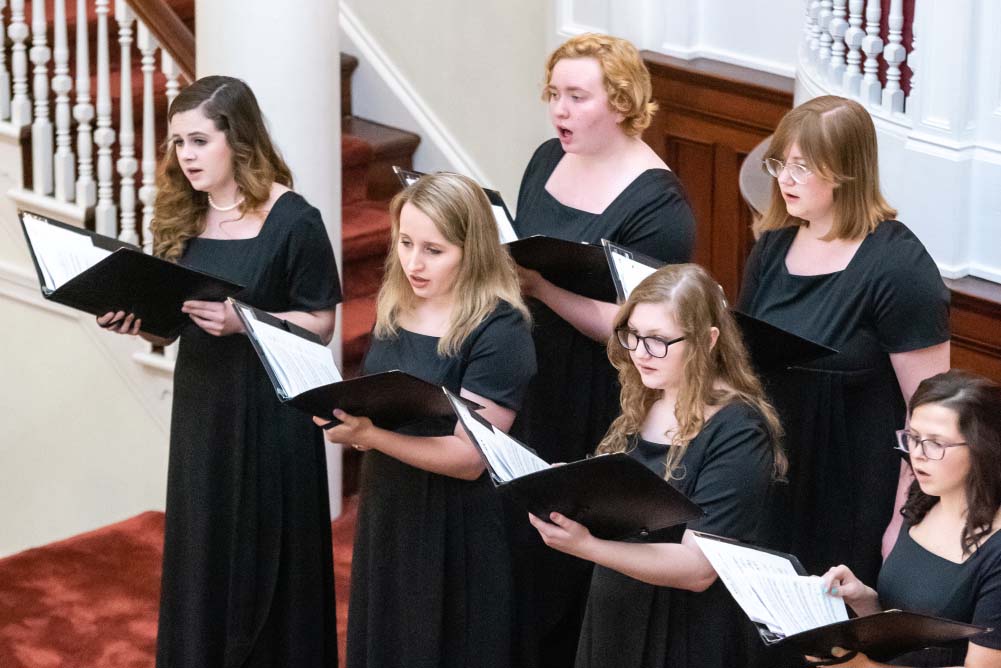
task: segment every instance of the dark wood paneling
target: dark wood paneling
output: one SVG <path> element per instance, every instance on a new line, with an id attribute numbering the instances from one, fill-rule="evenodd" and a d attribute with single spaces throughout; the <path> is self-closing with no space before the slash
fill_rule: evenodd
<path id="1" fill-rule="evenodd" d="M 952 365 L 975 372 L 1001 382 L 1001 285 L 977 278 L 968 277 L 960 279 L 945 281 L 951 290 Z"/>
<path id="2" fill-rule="evenodd" d="M 654 95 L 660 109 L 644 137 L 678 175 L 687 190 L 697 222 L 695 261 L 708 268 L 721 284 L 730 300 L 736 301 L 745 258 L 753 241 L 750 229 L 751 214 L 739 191 L 739 172 L 742 161 L 762 140 L 772 134 L 780 119 L 792 106 L 793 79 L 703 59 L 686 61 L 644 51 L 644 59 L 651 72 Z"/>

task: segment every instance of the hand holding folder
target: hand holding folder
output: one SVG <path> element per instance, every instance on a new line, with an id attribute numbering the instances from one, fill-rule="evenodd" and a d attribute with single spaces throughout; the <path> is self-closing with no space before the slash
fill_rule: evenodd
<path id="1" fill-rule="evenodd" d="M 445 392 L 463 428 L 481 455 L 495 487 L 538 518 L 548 519 L 554 511 L 584 525 L 598 538 L 658 542 L 672 542 L 680 540 L 686 522 L 703 516 L 702 510 L 663 479 L 624 453 L 600 456 L 552 467 L 528 448 L 464 406 L 458 396 Z"/>

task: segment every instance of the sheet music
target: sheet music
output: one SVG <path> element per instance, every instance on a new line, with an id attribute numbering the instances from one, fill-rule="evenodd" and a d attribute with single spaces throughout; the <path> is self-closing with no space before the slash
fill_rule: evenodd
<path id="1" fill-rule="evenodd" d="M 506 210 L 500 205 L 492 204 L 491 206 L 498 230 L 500 243 L 503 244 L 518 240 L 518 236 L 513 227 L 508 217 Z"/>
<path id="2" fill-rule="evenodd" d="M 334 362 L 332 352 L 323 345 L 310 341 L 278 327 L 257 320 L 251 309 L 243 306 L 237 306 L 242 312 L 245 321 L 263 350 L 269 366 L 277 378 L 282 388 L 284 398 L 291 398 L 316 387 L 342 381 L 342 377 Z"/>
<path id="3" fill-rule="evenodd" d="M 94 246 L 90 236 L 78 233 L 50 224 L 45 220 L 29 213 L 22 213 L 22 219 L 34 254 L 43 277 L 45 290 L 52 292 L 76 276 L 98 263 L 109 255 L 111 251 Z"/>
<path id="4" fill-rule="evenodd" d="M 791 561 L 781 556 L 739 545 L 695 535 L 696 542 L 738 604 L 753 621 L 765 624 L 772 632 L 786 636 L 849 619 L 843 600 L 823 594 L 820 577 L 798 575 Z"/>
<path id="5" fill-rule="evenodd" d="M 656 269 L 626 256 L 620 252 L 613 248 L 611 254 L 613 261 L 614 269 L 619 278 L 624 293 L 624 298 L 628 298 L 633 289 L 648 276 L 656 271 Z"/>
<path id="6" fill-rule="evenodd" d="M 473 416 L 469 408 L 460 401 L 449 395 L 450 400 L 461 422 L 470 431 L 479 448 L 490 464 L 490 468 L 498 478 L 505 482 L 550 467 L 547 463 L 502 431 L 484 424 Z"/>

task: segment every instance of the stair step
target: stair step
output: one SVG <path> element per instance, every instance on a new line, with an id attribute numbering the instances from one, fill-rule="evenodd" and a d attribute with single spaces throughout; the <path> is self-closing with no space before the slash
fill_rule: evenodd
<path id="1" fill-rule="evenodd" d="M 367 200 L 342 206 L 342 237 L 343 255 L 345 263 L 363 260 L 372 256 L 383 257 L 386 253 L 390 234 L 390 219 L 385 203 Z"/>
<path id="2" fill-rule="evenodd" d="M 344 117 L 342 121 L 342 134 L 351 136 L 366 142 L 372 147 L 373 159 L 369 172 L 368 198 L 374 200 L 387 200 L 400 190 L 400 183 L 391 168 L 395 165 L 412 169 L 413 154 L 420 142 L 420 137 L 413 133 L 357 117 Z"/>
<path id="3" fill-rule="evenodd" d="M 341 70 L 341 78 L 340 82 L 341 90 L 341 107 L 342 117 L 349 116 L 352 114 L 352 76 L 357 67 L 359 62 L 357 58 L 349 54 L 340 52 Z"/>
<path id="4" fill-rule="evenodd" d="M 371 329 L 375 320 L 375 296 L 347 300 L 342 306 L 342 350 L 344 369 L 344 377 L 354 377 L 360 370 L 360 364 L 369 343 Z"/>
<path id="5" fill-rule="evenodd" d="M 362 201 L 367 198 L 369 168 L 372 161 L 373 151 L 367 142 L 349 135 L 342 135 L 341 144 L 342 184 L 342 205 L 347 205 Z"/>

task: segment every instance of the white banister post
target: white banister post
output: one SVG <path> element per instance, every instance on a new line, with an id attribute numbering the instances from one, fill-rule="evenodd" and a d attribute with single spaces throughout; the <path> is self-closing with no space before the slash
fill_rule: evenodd
<path id="1" fill-rule="evenodd" d="M 812 67 L 816 68 L 819 58 L 821 28 L 819 19 L 820 11 L 820 0 L 810 0 L 808 11 L 810 19 L 810 26 L 811 36 L 809 46 L 809 61 Z"/>
<path id="2" fill-rule="evenodd" d="M 0 50 L 0 120 L 8 120 L 10 116 L 10 76 L 7 65 L 6 52 L 5 44 Z M 7 5 L 7 0 L 0 0 L 0 35 L 6 35 L 6 24 L 4 10 Z"/>
<path id="3" fill-rule="evenodd" d="M 880 0 L 866 0 L 866 10 L 865 14 L 866 24 L 866 35 L 862 42 L 862 49 L 866 55 L 863 77 L 860 88 L 860 96 L 864 103 L 875 105 L 881 102 L 881 86 L 878 76 L 878 56 L 882 53 L 883 43 L 880 36 L 881 6 Z"/>
<path id="4" fill-rule="evenodd" d="M 16 126 L 23 127 L 31 124 L 31 101 L 28 95 L 28 74 L 26 41 L 29 35 L 29 31 L 24 12 L 25 0 L 11 0 L 11 15 L 8 36 L 12 42 L 11 58 L 12 82 L 11 122 Z"/>
<path id="5" fill-rule="evenodd" d="M 116 223 L 116 208 L 113 198 L 112 174 L 113 170 L 112 147 L 115 141 L 115 132 L 112 126 L 112 112 L 110 92 L 110 64 L 108 22 L 109 0 L 96 0 L 97 29 L 98 33 L 97 58 L 97 92 L 96 107 L 97 117 L 94 138 L 97 145 L 97 201 L 95 213 L 95 226 L 98 233 L 108 236 L 117 236 Z"/>
<path id="6" fill-rule="evenodd" d="M 53 129 L 49 114 L 49 88 L 48 63 L 50 59 L 50 50 L 47 45 L 47 25 L 45 0 L 32 0 L 32 46 L 29 57 L 34 65 L 33 81 L 34 115 L 31 134 L 32 140 L 32 167 L 33 189 L 36 193 L 46 195 L 52 193 L 53 187 L 52 165 L 53 159 Z"/>
<path id="7" fill-rule="evenodd" d="M 56 149 L 54 161 L 54 192 L 56 200 L 69 201 L 74 200 L 75 158 L 72 149 L 70 94 L 73 81 L 69 73 L 69 50 L 65 4 L 65 0 L 54 0 L 54 76 L 52 82 L 52 90 L 56 93 L 55 106 L 56 138 Z"/>
<path id="8" fill-rule="evenodd" d="M 136 226 L 135 203 L 136 198 L 135 185 L 135 177 L 138 167 L 135 157 L 135 135 L 133 113 L 131 52 L 132 52 L 134 14 L 124 0 L 115 0 L 115 17 L 119 27 L 118 38 L 120 49 L 121 67 L 120 71 L 119 124 L 119 158 L 116 165 L 119 177 L 120 240 L 135 244 L 139 242 Z"/>
<path id="9" fill-rule="evenodd" d="M 901 72 L 899 67 L 906 59 L 906 50 L 902 44 L 903 12 L 903 0 L 891 0 L 888 22 L 888 42 L 883 52 L 884 59 L 887 63 L 886 85 L 883 91 L 882 98 L 883 107 L 889 111 L 902 112 L 904 107 L 904 93 L 900 85 Z"/>
<path id="10" fill-rule="evenodd" d="M 165 50 L 161 48 L 161 70 L 166 78 L 166 93 L 167 107 L 168 113 L 171 104 L 178 94 L 180 89 L 179 79 L 180 75 L 180 71 L 179 67 L 170 54 Z"/>
<path id="11" fill-rule="evenodd" d="M 144 250 L 148 253 L 153 251 L 152 234 L 150 228 L 153 216 L 153 209 L 156 191 L 155 186 L 156 154 L 157 150 L 155 132 L 154 89 L 155 55 L 158 45 L 148 28 L 140 21 L 138 23 L 137 44 L 142 56 L 143 83 L 141 188 L 139 190 L 139 198 L 142 203 L 142 238 Z"/>
<path id="12" fill-rule="evenodd" d="M 847 0 L 833 0 L 832 16 L 829 25 L 829 31 L 832 39 L 831 56 L 827 72 L 827 78 L 830 83 L 837 86 L 841 86 L 846 66 L 845 57 L 845 44 L 844 40 L 848 27 L 848 23 L 846 19 L 846 6 Z"/>
<path id="13" fill-rule="evenodd" d="M 804 6 L 805 22 L 804 20 L 803 36 L 801 48 L 801 60 L 805 61 L 809 59 L 810 49 L 810 45 L 813 33 L 813 28 L 815 24 L 815 20 L 811 14 L 811 10 L 812 0 L 805 0 Z"/>
<path id="14" fill-rule="evenodd" d="M 861 46 L 865 33 L 862 28 L 862 16 L 864 0 L 849 0 L 849 17 L 848 21 L 849 27 L 845 34 L 845 40 L 848 50 L 846 61 L 846 66 L 842 80 L 842 87 L 849 96 L 859 96 L 862 73 L 861 68 Z"/>
<path id="15" fill-rule="evenodd" d="M 93 169 L 93 141 L 91 123 L 94 118 L 94 107 L 91 102 L 90 89 L 89 46 L 87 21 L 79 19 L 76 23 L 75 49 L 76 53 L 76 95 L 73 116 L 77 123 L 78 175 L 76 185 L 76 203 L 83 208 L 93 207 L 96 202 L 96 188 Z M 87 16 L 86 0 L 76 0 L 76 17 Z"/>
<path id="16" fill-rule="evenodd" d="M 832 18 L 832 0 L 821 0 L 818 18 L 818 22 L 820 29 L 817 71 L 824 77 L 827 73 L 831 55 L 831 47 L 832 41 L 830 31 L 830 22 Z"/>

